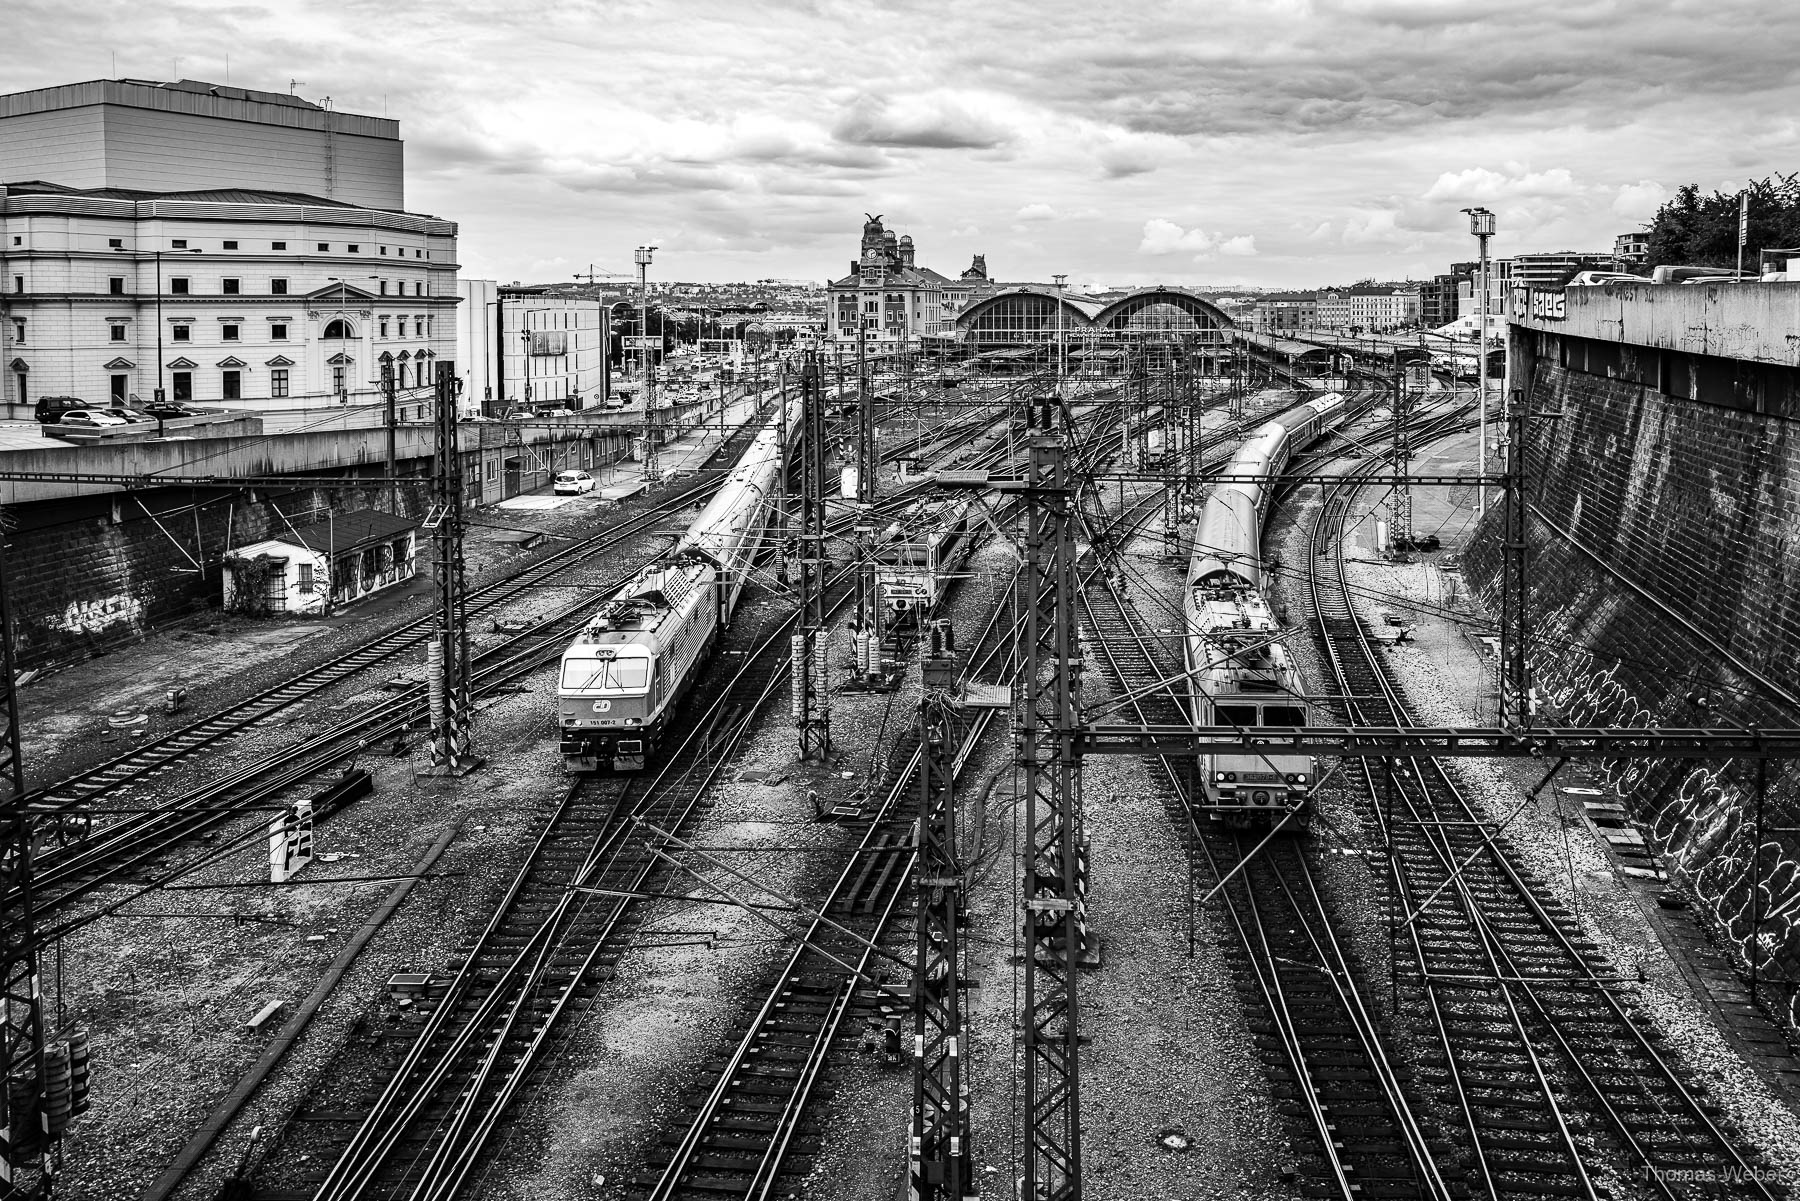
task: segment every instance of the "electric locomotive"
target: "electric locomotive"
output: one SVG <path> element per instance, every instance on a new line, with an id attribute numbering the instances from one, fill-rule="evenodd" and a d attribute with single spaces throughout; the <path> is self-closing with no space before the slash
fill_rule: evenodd
<path id="1" fill-rule="evenodd" d="M 760 432 L 732 472 L 674 548 L 638 572 L 604 602 L 562 655 L 558 692 L 558 721 L 565 772 L 642 771 L 667 734 L 674 709 L 695 679 L 737 604 L 755 554 L 783 456 L 778 422 Z M 798 399 L 790 402 L 788 428 L 800 429 Z"/>
<path id="2" fill-rule="evenodd" d="M 1274 482 L 1294 453 L 1330 431 L 1343 417 L 1344 396 L 1330 392 L 1256 428 L 1242 443 L 1227 469 L 1227 475 L 1242 478 L 1218 485 L 1208 499 L 1199 520 L 1184 600 L 1190 716 L 1196 727 L 1302 727 L 1311 723 L 1303 682 L 1281 638 L 1282 629 L 1263 594 L 1261 531 L 1272 497 Z M 1288 829 L 1304 829 L 1310 820 L 1309 795 L 1318 778 L 1313 756 L 1271 751 L 1246 750 L 1201 757 L 1199 772 L 1200 805 L 1213 820 L 1240 827 L 1268 826 L 1293 810 Z"/>

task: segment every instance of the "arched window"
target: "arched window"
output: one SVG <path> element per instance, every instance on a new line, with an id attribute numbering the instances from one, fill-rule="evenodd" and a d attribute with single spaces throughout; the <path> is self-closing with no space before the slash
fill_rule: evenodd
<path id="1" fill-rule="evenodd" d="M 356 335 L 348 322 L 341 318 L 335 318 L 328 322 L 321 337 L 326 340 L 344 340 L 353 339 Z"/>

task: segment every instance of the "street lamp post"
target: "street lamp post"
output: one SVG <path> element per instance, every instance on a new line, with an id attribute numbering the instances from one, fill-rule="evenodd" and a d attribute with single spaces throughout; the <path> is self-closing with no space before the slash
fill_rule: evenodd
<path id="1" fill-rule="evenodd" d="M 1479 254 L 1479 330 L 1477 359 L 1479 400 L 1479 452 L 1478 475 L 1485 476 L 1487 455 L 1488 371 L 1487 353 L 1489 317 L 1489 257 L 1488 241 L 1495 231 L 1495 215 L 1485 207 L 1478 206 L 1462 210 L 1470 216 L 1470 233 L 1478 238 Z M 1477 517 L 1485 514 L 1485 485 L 1477 484 Z"/>
<path id="2" fill-rule="evenodd" d="M 1056 286 L 1057 316 L 1057 359 L 1055 376 L 1060 386 L 1064 373 L 1065 357 L 1064 334 L 1063 291 L 1067 277 L 1066 273 L 1053 274 L 1053 280 Z"/>
<path id="3" fill-rule="evenodd" d="M 645 429 L 645 452 L 642 478 L 646 484 L 660 481 L 660 458 L 657 443 L 659 432 L 655 413 L 654 368 L 648 337 L 648 308 L 647 271 L 657 246 L 643 244 L 634 251 L 634 261 L 640 272 L 640 348 L 643 366 L 643 394 Z"/>

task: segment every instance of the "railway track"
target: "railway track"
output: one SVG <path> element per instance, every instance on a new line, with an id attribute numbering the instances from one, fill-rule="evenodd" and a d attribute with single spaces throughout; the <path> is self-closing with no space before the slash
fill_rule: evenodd
<path id="1" fill-rule="evenodd" d="M 69 912 L 103 886 L 132 878 L 152 886 L 191 871 L 195 863 L 162 869 L 163 858 L 198 834 L 309 783 L 319 787 L 361 749 L 401 736 L 424 718 L 425 688 L 415 683 L 319 736 L 282 749 L 247 766 L 140 812 L 94 829 L 87 837 L 51 849 L 41 858 L 34 880 L 34 913 L 44 939 L 57 938 L 130 902 L 135 893 L 78 913 Z M 78 808 L 144 785 L 179 762 L 245 732 L 281 710 L 429 638 L 436 616 L 417 621 L 231 708 L 85 772 L 71 788 Z M 474 694 L 480 697 L 514 685 L 560 654 L 562 642 L 581 623 L 596 598 L 628 578 L 629 572 L 603 582 L 475 657 Z M 615 529 L 576 544 L 510 578 L 490 585 L 479 605 L 490 610 L 536 587 L 549 575 L 645 531 L 709 494 L 725 473 L 720 471 Z M 49 790 L 45 821 L 68 812 L 60 783 Z M 933 445 L 941 435 L 962 442 L 980 431 L 959 429 L 924 435 Z M 909 439 L 889 450 L 891 456 L 916 449 Z M 235 841 L 208 854 L 208 858 L 238 849 Z M 727 454 L 735 443 L 730 439 L 715 455 Z"/>
<path id="2" fill-rule="evenodd" d="M 807 1172 L 818 1143 L 804 1127 L 805 1115 L 824 1074 L 830 1049 L 855 1009 L 857 986 L 881 973 L 879 946 L 911 919 L 901 904 L 914 873 L 917 775 L 922 754 L 911 738 L 891 760 L 880 802 L 858 820 L 864 831 L 736 1045 L 728 1051 L 712 1085 L 693 1099 L 694 1114 L 685 1130 L 649 1153 L 649 1169 L 632 1177 L 633 1195 L 660 1201 L 729 1197 L 765 1199 Z M 971 678 L 998 681 L 1012 678 L 1010 630 L 1003 623 L 1004 606 L 997 606 L 974 643 L 966 669 Z M 959 775 L 991 724 L 993 710 L 978 710 L 960 733 L 951 771 Z"/>
<path id="3" fill-rule="evenodd" d="M 1298 839 L 1279 838 L 1259 848 L 1260 836 L 1228 831 L 1197 820 L 1191 799 L 1192 769 L 1186 762 L 1154 756 L 1146 760 L 1189 853 L 1190 887 L 1197 896 L 1225 880 L 1218 894 L 1226 922 L 1235 937 L 1234 971 L 1251 1026 L 1280 1108 L 1293 1126 L 1297 1145 L 1314 1148 L 1305 1164 L 1306 1188 L 1311 1195 L 1342 1198 L 1449 1198 L 1462 1196 L 1458 1175 L 1439 1169 L 1437 1129 L 1422 1117 L 1410 1073 L 1391 1051 L 1392 1033 L 1368 997 L 1363 972 L 1341 943 L 1315 873 L 1314 848 Z M 1080 601 L 1105 671 L 1134 721 L 1175 724 L 1188 718 L 1169 681 L 1180 679 L 1180 663 L 1146 627 L 1134 604 L 1120 593 L 1110 572 L 1088 572 Z"/>
<path id="4" fill-rule="evenodd" d="M 414 1039 L 397 1038 L 365 1018 L 349 1050 L 257 1172 L 259 1198 L 451 1197 L 464 1186 L 515 1103 L 536 1085 L 533 1076 L 563 1023 L 611 973 L 636 928 L 636 901 L 665 874 L 638 827 L 679 831 L 691 824 L 735 747 L 786 677 L 789 617 L 762 632 L 736 672 L 722 683 L 703 684 L 687 706 L 695 716 L 654 777 L 582 777 L 564 792 L 482 933 L 460 958 L 454 977 L 422 1002 L 430 1014 Z M 827 588 L 828 613 L 839 613 L 852 597 L 852 569 L 839 574 Z M 328 1170 L 303 1166 L 330 1162 Z"/>
<path id="5" fill-rule="evenodd" d="M 1366 819 L 1387 855 L 1386 873 L 1398 927 L 1392 951 L 1403 987 L 1402 1003 L 1431 1062 L 1420 1078 L 1432 1085 L 1462 1153 L 1471 1195 L 1493 1200 L 1561 1195 L 1595 1201 L 1606 1196 L 1775 1198 L 1784 1194 L 1686 1069 L 1661 1047 L 1662 1036 L 1634 1000 L 1635 981 L 1620 975 L 1543 883 L 1524 868 L 1502 829 L 1468 798 L 1439 761 L 1423 758 L 1348 764 Z M 1337 488 L 1325 499 L 1313 528 L 1309 598 L 1343 722 L 1376 725 L 1415 724 L 1405 694 L 1356 611 L 1341 546 L 1357 489 Z"/>

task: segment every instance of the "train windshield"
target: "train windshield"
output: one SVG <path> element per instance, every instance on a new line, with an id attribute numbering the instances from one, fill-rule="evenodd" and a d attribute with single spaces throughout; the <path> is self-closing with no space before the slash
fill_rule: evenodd
<path id="1" fill-rule="evenodd" d="M 564 662 L 562 688 L 573 691 L 640 692 L 647 687 L 650 669 L 650 660 L 646 658 L 621 658 L 605 660 L 572 659 Z"/>
<path id="2" fill-rule="evenodd" d="M 1215 706 L 1215 725 L 1253 727 L 1259 725 L 1273 727 L 1302 727 L 1306 725 L 1306 709 L 1302 706 L 1231 704 L 1220 704 Z"/>

